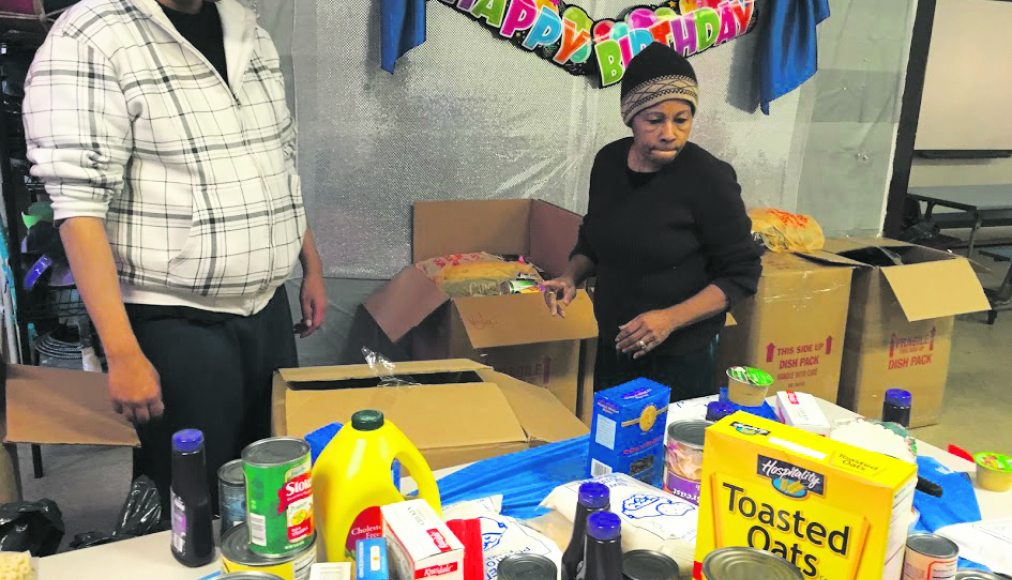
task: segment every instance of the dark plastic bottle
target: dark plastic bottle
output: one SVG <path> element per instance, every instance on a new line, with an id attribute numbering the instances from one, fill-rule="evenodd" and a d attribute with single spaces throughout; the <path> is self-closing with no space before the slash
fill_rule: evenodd
<path id="1" fill-rule="evenodd" d="M 886 390 L 883 406 L 882 420 L 885 422 L 890 422 L 898 424 L 905 428 L 909 428 L 912 404 L 912 396 L 909 391 L 896 388 Z"/>
<path id="2" fill-rule="evenodd" d="M 621 521 L 618 515 L 610 512 L 599 512 L 589 516 L 587 522 L 587 537 L 584 573 L 583 580 L 618 580 L 622 578 L 623 555 L 621 545 Z"/>
<path id="3" fill-rule="evenodd" d="M 171 537 L 171 549 L 174 557 L 181 563 L 190 567 L 199 567 L 211 562 L 215 556 L 212 526 L 212 506 L 207 482 L 203 433 L 196 429 L 186 429 L 174 433 L 172 440 L 172 477 L 170 501 L 172 530 Z"/>
<path id="4" fill-rule="evenodd" d="M 562 557 L 562 567 L 565 577 L 571 580 L 576 580 L 579 569 L 584 560 L 586 537 L 586 525 L 588 516 L 594 513 L 610 510 L 610 492 L 608 487 L 602 484 L 593 482 L 582 483 L 578 491 L 578 500 L 574 522 L 574 527 L 570 542 Z"/>

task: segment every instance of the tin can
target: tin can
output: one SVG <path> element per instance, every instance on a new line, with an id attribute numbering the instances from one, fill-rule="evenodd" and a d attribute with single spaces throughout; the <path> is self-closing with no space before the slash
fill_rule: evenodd
<path id="1" fill-rule="evenodd" d="M 218 471 L 220 531 L 223 536 L 229 529 L 246 521 L 246 501 L 245 478 L 243 471 L 243 463 L 241 459 L 237 459 L 228 462 L 221 466 Z"/>
<path id="2" fill-rule="evenodd" d="M 623 580 L 679 580 L 679 569 L 677 563 L 665 554 L 650 550 L 635 550 L 626 553 L 623 557 Z"/>
<path id="3" fill-rule="evenodd" d="M 773 384 L 773 377 L 768 373 L 757 368 L 736 366 L 728 369 L 726 373 L 729 379 L 728 386 L 728 399 L 734 404 L 746 407 L 757 407 L 762 405 L 768 392 L 769 387 Z"/>
<path id="4" fill-rule="evenodd" d="M 937 534 L 917 533 L 908 536 L 903 569 L 903 580 L 949 580 L 955 576 L 958 566 L 958 548 L 955 543 Z"/>
<path id="5" fill-rule="evenodd" d="M 541 286 L 535 279 L 518 278 L 501 283 L 500 290 L 500 294 L 516 294 L 539 293 L 543 290 Z"/>
<path id="6" fill-rule="evenodd" d="M 222 573 L 258 573 L 272 575 L 280 580 L 309 580 L 312 565 L 316 562 L 316 544 L 314 535 L 308 545 L 299 552 L 280 558 L 272 558 L 253 552 L 249 540 L 249 531 L 246 524 L 241 524 L 234 527 L 223 535 L 221 543 Z"/>
<path id="7" fill-rule="evenodd" d="M 682 421 L 669 424 L 667 431 L 664 490 L 698 505 L 700 492 L 705 429 L 713 423 L 705 421 Z"/>
<path id="8" fill-rule="evenodd" d="M 1003 580 L 999 576 L 993 573 L 979 570 L 965 569 L 956 571 L 955 580 Z"/>
<path id="9" fill-rule="evenodd" d="M 705 580 L 804 580 L 802 573 L 794 566 L 784 559 L 770 553 L 753 548 L 737 547 L 730 547 L 716 550 L 707 555 L 702 564 L 703 576 Z"/>
<path id="10" fill-rule="evenodd" d="M 263 556 L 280 557 L 304 551 L 305 547 L 313 542 L 314 535 L 310 448 L 307 442 L 299 438 L 281 437 L 260 440 L 243 449 L 242 457 L 246 482 L 247 514 L 250 548 L 254 552 Z"/>
<path id="11" fill-rule="evenodd" d="M 544 556 L 535 554 L 515 554 L 502 559 L 498 565 L 497 572 L 499 580 L 553 580 L 558 578 L 558 568 L 553 561 Z"/>
<path id="12" fill-rule="evenodd" d="M 238 572 L 234 573 L 230 573 L 219 576 L 214 580 L 283 580 L 279 577 L 272 574 L 257 572 Z"/>

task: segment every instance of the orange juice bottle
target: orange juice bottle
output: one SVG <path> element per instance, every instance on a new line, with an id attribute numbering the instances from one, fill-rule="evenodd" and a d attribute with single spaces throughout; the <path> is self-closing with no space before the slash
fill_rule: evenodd
<path id="1" fill-rule="evenodd" d="M 441 513 L 439 491 L 432 472 L 423 456 L 404 434 L 392 423 L 386 421 L 380 411 L 364 410 L 355 413 L 350 424 L 344 426 L 325 448 L 313 466 L 312 480 L 317 528 L 321 534 L 325 553 L 323 561 L 338 562 L 350 560 L 358 540 L 382 536 L 382 519 L 379 507 L 404 501 L 404 497 L 394 485 L 391 470 L 394 460 L 398 461 L 410 474 L 418 486 L 420 499 L 427 501 L 437 513 Z"/>

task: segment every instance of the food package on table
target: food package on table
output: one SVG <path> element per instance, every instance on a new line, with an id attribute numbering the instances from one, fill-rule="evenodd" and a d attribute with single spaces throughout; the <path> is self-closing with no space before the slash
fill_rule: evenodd
<path id="1" fill-rule="evenodd" d="M 443 292 L 452 297 L 485 296 L 495 296 L 503 293 L 501 288 L 504 284 L 517 279 L 533 280 L 539 283 L 543 281 L 534 265 L 521 261 L 507 261 L 497 256 L 485 253 L 452 255 L 425 261 L 417 265 Z"/>
<path id="2" fill-rule="evenodd" d="M 499 562 L 512 554 L 535 554 L 544 556 L 553 561 L 560 571 L 562 554 L 559 546 L 552 540 L 511 517 L 501 515 L 502 495 L 478 500 L 461 502 L 444 508 L 443 518 L 447 520 L 458 519 L 476 519 L 480 520 L 484 557 L 485 580 L 492 580 L 498 577 L 497 570 Z"/>
<path id="3" fill-rule="evenodd" d="M 795 214 L 773 208 L 754 208 L 747 213 L 752 221 L 752 232 L 760 236 L 766 247 L 775 252 L 811 252 L 821 250 L 825 243 L 825 237 L 821 227 L 813 217 L 801 214 Z"/>
<path id="4" fill-rule="evenodd" d="M 643 549 L 659 551 L 674 559 L 682 570 L 692 570 L 697 526 L 698 507 L 687 501 L 644 483 L 624 474 L 614 473 L 592 479 L 610 488 L 610 510 L 622 519 L 622 543 L 623 551 Z M 552 491 L 542 504 L 565 518 L 571 527 L 575 517 L 579 485 L 585 481 L 577 481 L 558 487 Z"/>

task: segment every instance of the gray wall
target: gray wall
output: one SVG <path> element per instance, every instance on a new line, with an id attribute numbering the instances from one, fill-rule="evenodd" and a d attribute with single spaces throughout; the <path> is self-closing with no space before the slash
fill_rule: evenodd
<path id="1" fill-rule="evenodd" d="M 586 208 L 586 191 L 592 157 L 603 144 L 628 134 L 618 115 L 619 88 L 596 89 L 587 78 L 576 78 L 493 37 L 488 31 L 440 2 L 428 2 L 428 41 L 399 61 L 395 76 L 379 70 L 378 2 L 256 0 L 262 16 L 294 68 L 294 101 L 300 128 L 300 165 L 309 215 L 327 267 L 332 305 L 325 330 L 299 344 L 303 365 L 360 360 L 359 345 L 396 349 L 381 342 L 358 307 L 363 298 L 410 260 L 410 204 L 422 199 L 537 197 L 580 212 Z M 701 106 L 693 139 L 736 167 L 748 205 L 768 205 L 813 214 L 830 233 L 876 234 L 881 227 L 915 0 L 831 0 L 832 17 L 819 27 L 820 73 L 798 91 L 773 103 L 771 117 L 756 112 L 752 73 L 758 31 L 692 58 L 701 82 Z M 629 0 L 586 0 L 580 3 L 593 15 L 616 14 L 633 3 Z M 293 305 L 297 303 L 297 281 L 290 286 Z M 757 3 L 762 18 L 766 3 Z"/>

